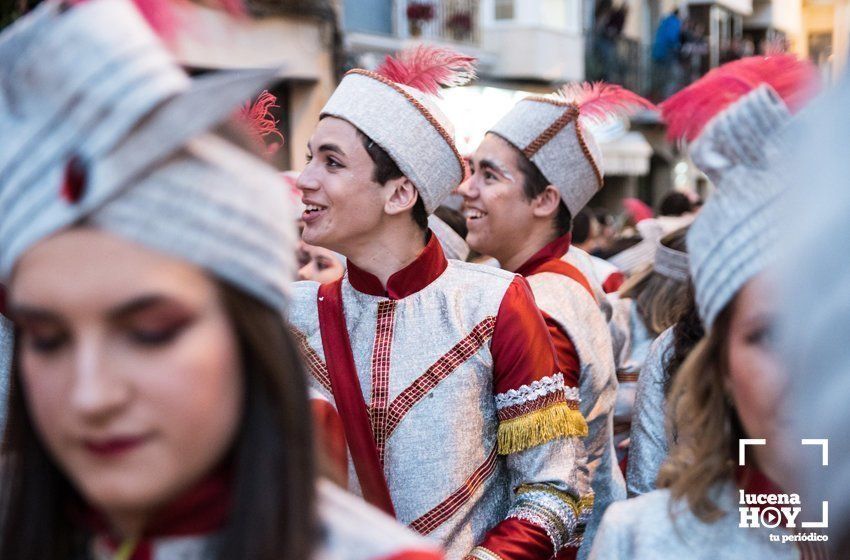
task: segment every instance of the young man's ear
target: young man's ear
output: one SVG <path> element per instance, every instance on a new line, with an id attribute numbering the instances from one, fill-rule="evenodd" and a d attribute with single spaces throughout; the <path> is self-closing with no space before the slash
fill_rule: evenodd
<path id="1" fill-rule="evenodd" d="M 560 192 L 552 185 L 548 185 L 543 191 L 532 200 L 533 212 L 534 217 L 547 218 L 556 215 L 559 210 L 561 199 Z"/>
<path id="2" fill-rule="evenodd" d="M 386 213 L 390 215 L 398 215 L 412 210 L 416 203 L 419 197 L 418 192 L 412 182 L 404 176 L 399 178 L 389 180 L 383 187 L 387 195 L 384 208 Z"/>

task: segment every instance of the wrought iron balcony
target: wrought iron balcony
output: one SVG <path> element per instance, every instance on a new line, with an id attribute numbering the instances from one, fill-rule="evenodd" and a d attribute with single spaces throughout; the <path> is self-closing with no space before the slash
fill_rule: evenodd
<path id="1" fill-rule="evenodd" d="M 480 40 L 479 13 L 479 0 L 397 0 L 394 4 L 394 30 L 397 37 L 427 39 L 473 44 L 478 44 Z"/>

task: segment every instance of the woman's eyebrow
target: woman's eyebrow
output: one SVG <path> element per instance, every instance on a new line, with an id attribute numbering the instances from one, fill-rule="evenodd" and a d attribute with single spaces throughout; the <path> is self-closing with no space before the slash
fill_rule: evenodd
<path id="1" fill-rule="evenodd" d="M 28 304 L 17 304 L 13 303 L 8 306 L 7 314 L 11 320 L 16 323 L 22 321 L 45 322 L 61 322 L 63 319 L 61 314 L 48 309 Z"/>
<path id="2" fill-rule="evenodd" d="M 118 305 L 107 312 L 108 317 L 112 320 L 121 320 L 141 311 L 166 303 L 173 302 L 172 299 L 160 294 L 147 294 L 136 297 L 127 302 Z"/>

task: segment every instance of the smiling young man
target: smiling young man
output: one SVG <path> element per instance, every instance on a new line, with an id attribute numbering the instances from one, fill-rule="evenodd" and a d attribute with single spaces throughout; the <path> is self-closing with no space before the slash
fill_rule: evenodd
<path id="1" fill-rule="evenodd" d="M 450 558 L 547 559 L 580 536 L 590 496 L 583 442 L 587 426 L 577 407 L 577 391 L 565 387 L 546 328 L 526 282 L 516 274 L 446 259 L 435 235 L 428 230 L 427 217 L 463 178 L 465 166 L 452 141 L 450 124 L 432 100 L 440 85 L 422 76 L 440 75 L 442 84 L 457 84 L 456 69 L 469 69 L 472 60 L 432 48 L 422 47 L 387 61 L 376 73 L 356 69 L 348 74 L 328 102 L 308 146 L 308 164 L 298 179 L 305 205 L 303 241 L 335 250 L 348 258 L 348 271 L 341 281 L 322 285 L 298 282 L 289 318 L 310 367 L 314 386 L 334 402 L 343 419 L 351 455 L 350 478 L 353 489 L 412 528 L 443 543 Z"/>
<path id="2" fill-rule="evenodd" d="M 474 250 L 497 258 L 503 269 L 523 275 L 528 281 L 554 341 L 560 368 L 568 384 L 580 387 L 581 410 L 588 423 L 589 435 L 585 441 L 595 500 L 594 510 L 586 533 L 588 542 L 592 541 L 594 529 L 608 503 L 626 497 L 623 477 L 616 463 L 612 437 L 612 420 L 617 386 L 609 331 L 589 283 L 582 273 L 565 259 L 570 246 L 571 220 L 602 186 L 601 153 L 592 136 L 581 124 L 582 118 L 608 115 L 612 107 L 646 104 L 643 100 L 614 86 L 567 88 L 560 96 L 530 97 L 521 101 L 489 131 L 472 158 L 474 175 L 460 188 L 469 232 L 467 241 Z"/>

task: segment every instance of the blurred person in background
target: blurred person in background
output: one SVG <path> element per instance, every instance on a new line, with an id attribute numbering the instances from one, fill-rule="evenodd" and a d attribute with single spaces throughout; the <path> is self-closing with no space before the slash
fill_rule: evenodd
<path id="1" fill-rule="evenodd" d="M 581 250 L 587 254 L 593 275 L 605 293 L 612 293 L 617 291 L 625 280 L 625 276 L 612 264 L 594 255 L 597 250 L 600 242 L 600 234 L 602 228 L 593 212 L 586 207 L 573 219 L 572 238 L 572 243 L 575 248 Z"/>
<path id="2" fill-rule="evenodd" d="M 632 419 L 635 401 L 635 392 L 644 362 L 651 344 L 661 333 L 679 320 L 686 308 L 689 285 L 688 258 L 685 243 L 686 228 L 663 237 L 656 251 L 653 264 L 645 270 L 631 277 L 611 299 L 614 311 L 611 325 L 612 335 L 615 340 L 615 365 L 619 384 L 614 419 L 614 436 L 620 465 L 625 474 Z"/>
<path id="3" fill-rule="evenodd" d="M 694 299 L 693 288 L 689 281 L 684 309 L 676 324 L 663 331 L 650 345 L 640 372 L 635 393 L 626 478 L 628 496 L 632 497 L 655 490 L 659 471 L 669 452 L 668 434 L 665 426 L 668 394 L 676 375 L 690 352 L 705 334 Z M 675 430 L 671 430 L 670 439 L 675 441 Z"/>
<path id="4" fill-rule="evenodd" d="M 795 227 L 778 270 L 781 280 L 782 319 L 779 344 L 789 370 L 794 372 L 785 404 L 793 421 L 787 436 L 787 448 L 794 458 L 794 479 L 801 485 L 808 508 L 802 514 L 818 520 L 822 515 L 822 502 L 828 500 L 829 542 L 835 558 L 850 558 L 850 438 L 846 437 L 850 419 L 845 401 L 850 377 L 850 291 L 848 287 L 850 272 L 846 249 L 850 244 L 848 220 L 850 201 L 846 187 L 850 166 L 846 148 L 850 123 L 850 85 L 846 72 L 833 90 L 815 103 L 792 135 L 795 148 L 791 178 L 792 192 L 783 220 L 793 220 Z M 800 446 L 803 438 L 828 441 L 828 465 L 823 465 L 822 446 Z"/>
<path id="5" fill-rule="evenodd" d="M 678 217 L 687 214 L 692 213 L 694 209 L 690 198 L 684 193 L 676 191 L 671 191 L 664 196 L 659 206 L 659 216 L 665 216 Z"/>
<path id="6" fill-rule="evenodd" d="M 652 46 L 651 53 L 653 64 L 655 82 L 653 87 L 654 95 L 661 98 L 668 96 L 677 90 L 680 86 L 682 72 L 680 62 L 680 56 L 682 33 L 682 21 L 680 17 L 678 8 L 674 8 L 669 14 L 662 19 L 658 26 Z"/>
<path id="7" fill-rule="evenodd" d="M 239 103 L 276 78 L 277 70 L 214 74 L 192 81 L 172 59 L 132 1 L 92 0 L 71 5 L 50 0 L 0 34 L 0 80 L 8 86 L 0 103 L 0 130 L 21 140 L 0 147 L 0 279 L 8 288 L 7 311 L 16 329 L 0 491 L 0 557 L 21 559 L 118 558 L 125 560 L 180 560 L 312 558 L 441 558 L 438 550 L 373 508 L 316 477 L 306 382 L 295 344 L 281 318 L 294 270 L 294 228 L 278 174 L 250 149 L 244 123 L 231 118 Z M 169 5 L 145 3 L 145 15 L 169 16 Z"/>
<path id="8" fill-rule="evenodd" d="M 784 543 L 769 539 L 772 530 L 765 527 L 740 527 L 739 490 L 747 494 L 784 493 L 776 483 L 785 483 L 789 466 L 778 442 L 788 420 L 780 408 L 787 379 L 773 335 L 778 304 L 769 272 L 781 248 L 780 203 L 787 190 L 781 164 L 788 152 L 779 138 L 791 119 L 789 110 L 798 110 L 817 77 L 813 67 L 790 56 L 746 59 L 720 68 L 661 105 L 671 135 L 689 140 L 692 159 L 717 188 L 688 232 L 687 245 L 698 310 L 707 334 L 694 348 L 675 377 L 669 399 L 670 422 L 676 433 L 676 443 L 658 478 L 661 489 L 611 506 L 593 547 L 593 558 L 673 559 L 687 557 L 729 557 L 797 559 L 815 546 L 810 542 Z M 764 438 L 768 444 L 749 449 L 744 467 L 737 466 L 741 438 Z M 720 101 L 715 94 L 730 79 L 739 86 Z"/>
<path id="9" fill-rule="evenodd" d="M 308 280 L 320 283 L 328 283 L 338 280 L 344 275 L 346 264 L 345 257 L 339 254 L 324 248 L 307 244 L 302 241 L 299 245 L 297 256 L 299 265 L 298 280 Z"/>

